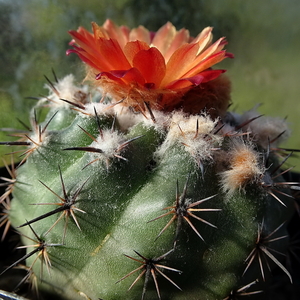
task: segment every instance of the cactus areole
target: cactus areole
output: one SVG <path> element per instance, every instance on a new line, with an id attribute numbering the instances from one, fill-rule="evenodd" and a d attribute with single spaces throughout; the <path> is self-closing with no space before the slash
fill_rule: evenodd
<path id="1" fill-rule="evenodd" d="M 83 85 L 77 86 L 72 75 L 48 83 L 49 96 L 40 99 L 31 112 L 32 131 L 22 134 L 17 142 L 7 144 L 25 146 L 21 162 L 15 171 L 16 176 L 1 199 L 4 204 L 13 195 L 8 214 L 9 221 L 20 233 L 27 252 L 25 257 L 28 273 L 25 279 L 34 282 L 41 294 L 45 291 L 63 299 L 122 300 L 126 299 L 205 300 L 235 299 L 238 295 L 247 294 L 254 298 L 261 296 L 268 285 L 275 266 L 289 281 L 293 281 L 278 252 L 285 252 L 287 248 L 286 225 L 293 212 L 293 200 L 290 196 L 291 183 L 282 181 L 284 154 L 277 145 L 287 136 L 288 128 L 284 121 L 258 115 L 254 110 L 241 115 L 227 112 L 230 100 L 230 83 L 223 71 L 212 67 L 231 55 L 223 49 L 226 44 L 224 37 L 212 43 L 212 28 L 208 27 L 193 39 L 185 29 L 178 30 L 169 22 L 154 33 L 141 26 L 131 30 L 107 20 L 101 27 L 94 23 L 92 33 L 81 27 L 76 31 L 70 31 L 72 48 L 66 54 L 76 53 L 86 66 L 87 76 Z M 44 121 L 38 121 L 36 115 L 47 112 Z M 21 262 L 16 262 L 6 270 L 17 266 Z"/>

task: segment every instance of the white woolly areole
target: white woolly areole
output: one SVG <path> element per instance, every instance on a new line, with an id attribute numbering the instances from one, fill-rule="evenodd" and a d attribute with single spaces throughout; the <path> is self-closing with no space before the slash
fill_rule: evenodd
<path id="1" fill-rule="evenodd" d="M 42 145 L 45 146 L 48 144 L 49 140 L 49 136 L 46 131 L 40 134 L 41 133 L 37 130 L 34 130 L 32 134 L 29 137 L 31 138 L 27 140 L 27 141 L 32 143 L 32 149 L 35 149 Z"/>
<path id="2" fill-rule="evenodd" d="M 271 146 L 275 147 L 287 139 L 290 135 L 290 131 L 287 123 L 284 119 L 266 116 L 262 116 L 257 119 L 249 123 L 248 127 L 245 129 L 251 131 L 253 135 L 256 142 L 263 147 L 266 148 L 269 146 L 269 140 L 271 145 Z M 240 118 L 240 122 L 243 123 L 254 118 L 260 116 L 255 109 L 253 109 L 243 114 Z"/>
<path id="3" fill-rule="evenodd" d="M 58 93 L 55 92 L 52 87 L 48 84 L 44 85 L 49 91 L 49 96 L 40 100 L 39 104 L 46 102 L 51 102 L 51 106 L 56 107 L 68 107 L 71 105 L 66 102 L 60 99 L 64 99 L 73 102 L 80 102 L 81 98 L 83 97 L 87 97 L 88 93 L 88 87 L 87 85 L 80 87 L 79 87 L 74 84 L 75 79 L 73 74 L 69 74 L 63 78 L 58 80 L 58 82 L 54 82 L 53 84 L 55 88 Z"/>
<path id="4" fill-rule="evenodd" d="M 120 125 L 121 130 L 126 131 L 131 127 L 143 121 L 144 121 L 145 117 L 141 114 L 139 113 L 135 113 L 131 110 L 119 104 L 117 104 L 113 106 L 113 111 L 116 116 L 117 116 L 119 127 Z"/>
<path id="5" fill-rule="evenodd" d="M 102 135 L 99 135 L 97 139 L 90 146 L 101 150 L 103 152 L 101 153 L 90 153 L 92 157 L 93 160 L 96 159 L 107 162 L 116 155 L 120 155 L 123 149 L 119 149 L 121 145 L 125 142 L 124 137 L 123 135 L 117 132 L 111 132 L 111 130 L 106 129 L 102 131 Z"/>
<path id="6" fill-rule="evenodd" d="M 220 173 L 221 179 L 221 187 L 223 191 L 229 199 L 236 191 L 242 191 L 246 185 L 254 182 L 265 172 L 265 168 L 262 164 L 258 152 L 255 151 L 250 143 L 246 143 L 242 140 L 238 140 L 233 143 L 233 146 L 229 153 L 229 157 L 230 169 Z"/>
<path id="7" fill-rule="evenodd" d="M 195 116 L 187 115 L 182 112 L 175 112 L 169 121 L 169 131 L 165 141 L 157 153 L 158 157 L 163 155 L 163 154 L 167 148 L 176 143 L 181 143 L 186 151 L 190 153 L 195 159 L 198 162 L 212 158 L 212 152 L 214 148 L 218 147 L 222 144 L 223 138 L 222 136 L 213 133 L 217 124 L 218 120 L 213 121 L 208 115 Z"/>
<path id="8" fill-rule="evenodd" d="M 126 131 L 131 127 L 139 123 L 143 122 L 146 127 L 155 127 L 159 131 L 163 131 L 169 122 L 171 114 L 156 110 L 152 110 L 152 116 L 148 111 L 143 114 L 139 112 L 136 113 L 129 109 L 121 105 L 114 105 L 114 112 L 118 119 L 118 123 L 122 131 Z"/>
<path id="9" fill-rule="evenodd" d="M 115 115 L 113 107 L 109 104 L 100 102 L 101 103 L 94 102 L 92 102 L 85 105 L 85 107 L 84 114 L 85 112 L 86 116 L 95 116 L 95 110 L 98 116 Z"/>
<path id="10" fill-rule="evenodd" d="M 121 105 L 113 105 L 110 103 L 97 103 L 93 102 L 85 105 L 84 113 L 88 116 L 95 116 L 95 110 L 98 116 L 115 116 L 117 119 L 118 126 L 122 132 L 126 132 L 132 127 L 142 122 L 146 127 L 155 127 L 159 131 L 163 132 L 169 123 L 170 119 L 170 115 L 167 113 L 161 111 L 157 111 L 153 110 L 154 119 L 151 118 L 151 115 L 148 114 L 136 113 L 129 109 Z"/>

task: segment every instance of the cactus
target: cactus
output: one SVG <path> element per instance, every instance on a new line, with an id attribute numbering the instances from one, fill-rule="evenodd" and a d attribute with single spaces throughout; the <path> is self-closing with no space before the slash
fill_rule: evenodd
<path id="1" fill-rule="evenodd" d="M 3 224 L 10 224 L 19 231 L 27 254 L 6 268 L 2 274 L 26 261 L 27 274 L 22 281 L 32 281 L 41 293 L 50 293 L 62 299 L 179 299 L 234 299 L 240 295 L 251 295 L 253 300 L 262 296 L 272 281 L 272 269 L 277 268 L 291 283 L 293 278 L 279 255 L 288 249 L 287 225 L 294 212 L 294 200 L 291 195 L 291 189 L 297 189 L 297 183 L 284 181 L 283 177 L 290 169 L 283 170 L 283 166 L 288 157 L 286 150 L 278 147 L 279 143 L 288 136 L 288 129 L 284 120 L 262 116 L 253 110 L 240 115 L 227 111 L 230 100 L 230 83 L 222 70 L 212 70 L 213 65 L 232 55 L 223 50 L 226 43 L 224 37 L 212 44 L 211 28 L 205 28 L 197 38 L 192 40 L 185 29 L 177 31 L 169 22 L 152 35 L 143 26 L 130 31 L 127 27 L 119 27 L 109 20 L 101 27 L 93 23 L 93 35 L 82 28 L 71 32 L 73 49 L 68 54 L 75 52 L 87 66 L 87 83 L 77 86 L 72 75 L 53 82 L 48 80 L 49 96 L 40 98 L 31 112 L 31 130 L 19 133 L 20 140 L 1 144 L 24 146 L 21 163 L 11 173 L 13 180 L 7 179 L 7 188 L 1 199 L 7 210 Z M 44 115 L 44 121 L 38 121 L 37 115 Z M 10 194 L 14 198 L 9 206 Z"/>

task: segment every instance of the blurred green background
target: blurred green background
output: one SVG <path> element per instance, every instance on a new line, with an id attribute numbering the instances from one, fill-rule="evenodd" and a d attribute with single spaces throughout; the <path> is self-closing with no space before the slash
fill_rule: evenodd
<path id="1" fill-rule="evenodd" d="M 300 103 L 299 105 L 300 84 L 299 80 L 300 62 L 300 0 L 213 0 L 146 0 L 23 0 L 0 0 L 0 75 L 0 127 L 22 128 L 17 118 L 28 123 L 27 111 L 35 102 L 25 97 L 46 95 L 44 75 L 52 79 L 52 68 L 60 78 L 74 72 L 79 80 L 83 79 L 83 67 L 76 54 L 66 57 L 65 53 L 70 39 L 67 31 L 81 25 L 90 29 L 90 22 L 95 21 L 101 25 L 109 17 L 120 25 L 124 24 L 132 27 L 142 24 L 152 30 L 156 30 L 168 21 L 172 22 L 178 29 L 184 27 L 190 30 L 191 34 L 195 35 L 207 26 L 213 26 L 215 39 L 225 35 L 229 43 L 226 50 L 235 54 L 235 60 L 228 59 L 218 66 L 227 69 L 233 85 L 232 95 L 233 107 L 238 113 L 248 110 L 260 103 L 259 113 L 287 118 L 292 132 L 292 138 L 283 146 L 300 149 L 299 127 Z M 0 146 L 0 157 L 12 149 L 5 146 Z M 12 139 L 4 132 L 0 132 L 0 141 Z M 292 158 L 291 164 L 298 164 Z"/>

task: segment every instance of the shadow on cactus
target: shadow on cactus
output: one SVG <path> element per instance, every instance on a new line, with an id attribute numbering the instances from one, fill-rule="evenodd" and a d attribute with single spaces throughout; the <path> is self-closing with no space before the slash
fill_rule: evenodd
<path id="1" fill-rule="evenodd" d="M 163 299 L 167 300 L 184 299 L 234 299 L 247 295 L 253 299 L 265 299 L 274 282 L 273 269 L 277 270 L 292 285 L 293 277 L 285 263 L 284 256 L 289 246 L 287 226 L 294 213 L 295 201 L 291 192 L 299 190 L 299 182 L 284 180 L 291 168 L 285 167 L 292 150 L 279 148 L 279 143 L 290 135 L 285 120 L 260 116 L 254 109 L 241 115 L 227 111 L 230 103 L 230 83 L 223 71 L 211 67 L 231 55 L 223 49 L 226 44 L 224 37 L 212 43 L 212 28 L 206 28 L 194 39 L 185 28 L 178 31 L 169 22 L 154 33 L 141 26 L 131 30 L 107 20 L 102 27 L 93 22 L 93 34 L 82 28 L 69 32 L 73 38 L 68 54 L 76 53 L 86 65 L 87 73 L 85 84 L 77 87 L 71 74 L 60 80 L 55 77 L 53 82 L 47 78 L 49 95 L 39 98 L 30 115 L 32 129 L 14 133 L 20 140 L 0 143 L 14 148 L 22 146 L 19 166 L 9 169 L 12 179 L 3 178 L 6 189 L 0 200 L 5 209 L 0 225 L 5 227 L 3 241 L 10 225 L 17 229 L 27 252 L 16 261 L 4 267 L 0 276 L 4 276 L 16 268 L 23 268 L 27 272 L 16 289 L 29 280 L 42 297 L 47 294 L 64 299 Z M 43 121 L 37 121 L 40 114 L 46 115 Z"/>

